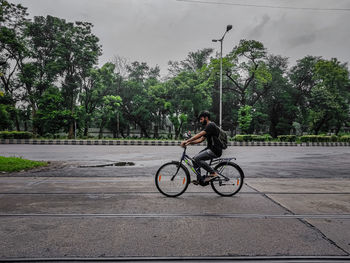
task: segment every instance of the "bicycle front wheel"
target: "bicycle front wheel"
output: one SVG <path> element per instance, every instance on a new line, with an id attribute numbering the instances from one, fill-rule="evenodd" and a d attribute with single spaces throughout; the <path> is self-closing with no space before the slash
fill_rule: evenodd
<path id="1" fill-rule="evenodd" d="M 244 174 L 241 168 L 236 164 L 232 162 L 220 162 L 214 169 L 219 172 L 219 177 L 211 182 L 211 186 L 216 193 L 222 196 L 232 196 L 239 192 L 243 185 L 244 175 Z"/>
<path id="2" fill-rule="evenodd" d="M 156 174 L 155 179 L 155 183 L 158 190 L 164 195 L 168 197 L 175 197 L 179 196 L 185 192 L 190 182 L 190 176 L 188 170 L 180 162 L 173 162 L 167 163 L 160 167 Z"/>

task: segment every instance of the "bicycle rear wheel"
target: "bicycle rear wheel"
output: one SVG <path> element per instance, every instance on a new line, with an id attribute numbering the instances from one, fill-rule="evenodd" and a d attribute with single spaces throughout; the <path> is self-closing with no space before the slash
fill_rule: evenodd
<path id="1" fill-rule="evenodd" d="M 190 176 L 188 170 L 180 162 L 173 162 L 167 163 L 161 166 L 158 170 L 155 177 L 155 182 L 156 186 L 160 193 L 168 197 L 175 197 L 179 196 L 185 192 L 190 182 Z"/>
<path id="2" fill-rule="evenodd" d="M 211 182 L 211 186 L 216 193 L 222 196 L 232 196 L 239 192 L 243 185 L 244 178 L 244 174 L 241 168 L 236 164 L 232 162 L 220 162 L 214 169 L 219 172 L 219 177 Z"/>

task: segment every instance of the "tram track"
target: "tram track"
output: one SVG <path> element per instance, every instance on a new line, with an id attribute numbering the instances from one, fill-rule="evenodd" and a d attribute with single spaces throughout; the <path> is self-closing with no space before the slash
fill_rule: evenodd
<path id="1" fill-rule="evenodd" d="M 40 217 L 63 218 L 225 218 L 248 219 L 335 219 L 350 220 L 350 214 L 246 214 L 210 213 L 175 213 L 171 214 L 143 213 L 139 214 L 133 213 L 0 213 L 0 218 L 9 217 Z"/>
<path id="2" fill-rule="evenodd" d="M 159 195 L 161 194 L 157 191 L 135 192 L 125 192 L 122 191 L 118 192 L 0 192 L 0 195 L 147 195 L 151 195 L 155 194 Z M 239 195 L 295 195 L 350 195 L 350 192 L 240 192 Z M 187 191 L 184 195 L 189 194 L 213 194 L 213 191 L 203 192 Z"/>
<path id="3" fill-rule="evenodd" d="M 309 263 L 313 262 L 326 263 L 344 263 L 350 261 L 350 257 L 348 256 L 277 256 L 256 256 L 258 257 L 251 256 L 245 257 L 241 256 L 233 257 L 223 257 L 217 256 L 215 257 L 101 257 L 97 258 L 81 257 L 68 257 L 36 258 L 9 258 L 1 259 L 0 257 L 0 262 L 142 262 L 172 262 L 176 263 L 183 262 L 231 262 L 240 263 L 249 262 L 253 263 L 264 262 L 289 263 Z"/>

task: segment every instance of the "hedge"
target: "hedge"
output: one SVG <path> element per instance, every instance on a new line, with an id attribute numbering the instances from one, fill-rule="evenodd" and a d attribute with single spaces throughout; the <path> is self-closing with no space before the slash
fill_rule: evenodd
<path id="1" fill-rule="evenodd" d="M 301 142 L 338 142 L 339 140 L 337 136 L 335 135 L 330 136 L 320 135 L 303 135 L 305 136 L 301 136 L 300 139 Z"/>
<path id="2" fill-rule="evenodd" d="M 294 142 L 296 141 L 298 137 L 295 135 L 279 135 L 281 136 L 277 136 L 278 140 L 282 142 Z"/>
<path id="3" fill-rule="evenodd" d="M 339 140 L 341 142 L 350 142 L 350 135 L 344 135 L 340 137 Z"/>
<path id="4" fill-rule="evenodd" d="M 3 131 L 1 132 L 0 133 L 0 139 L 29 139 L 33 138 L 33 133 L 29 132 L 24 132 L 14 131 L 8 132 L 10 131 Z"/>
<path id="5" fill-rule="evenodd" d="M 246 142 L 253 141 L 271 141 L 272 139 L 272 137 L 268 134 L 264 134 L 266 135 L 237 135 L 230 140 L 241 142 L 244 141 Z"/>

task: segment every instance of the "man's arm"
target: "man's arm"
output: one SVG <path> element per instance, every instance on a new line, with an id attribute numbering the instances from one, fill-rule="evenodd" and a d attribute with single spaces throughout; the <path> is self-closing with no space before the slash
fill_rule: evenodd
<path id="1" fill-rule="evenodd" d="M 202 142 L 206 139 L 203 135 L 202 137 L 196 140 L 190 142 L 189 144 L 197 144 Z"/>
<path id="2" fill-rule="evenodd" d="M 207 134 L 206 133 L 205 131 L 201 131 L 201 132 L 197 134 L 191 138 L 185 141 L 181 142 L 181 146 L 184 147 L 189 144 L 193 144 L 190 142 L 193 142 L 201 138 L 201 137 L 205 137 L 203 136 Z"/>

